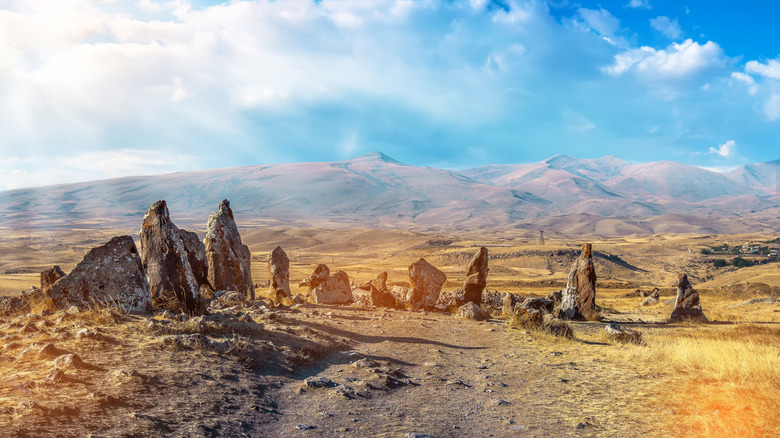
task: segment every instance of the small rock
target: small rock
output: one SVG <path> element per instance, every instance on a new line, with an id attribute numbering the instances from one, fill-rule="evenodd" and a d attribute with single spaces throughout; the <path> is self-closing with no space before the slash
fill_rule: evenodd
<path id="1" fill-rule="evenodd" d="M 367 358 L 362 358 L 352 363 L 352 366 L 356 368 L 375 368 L 381 366 L 377 362 Z"/>
<path id="2" fill-rule="evenodd" d="M 482 321 L 488 318 L 487 317 L 482 309 L 477 305 L 470 301 L 458 308 L 457 315 L 460 318 L 473 320 L 478 321 Z"/>
<path id="3" fill-rule="evenodd" d="M 500 406 L 507 405 L 511 404 L 511 403 L 505 400 L 501 399 L 498 399 L 493 401 L 490 403 L 494 406 Z"/>
<path id="4" fill-rule="evenodd" d="M 329 379 L 325 377 L 314 376 L 305 379 L 303 384 L 307 387 L 312 388 L 316 388 L 329 387 L 335 384 Z"/>
<path id="5" fill-rule="evenodd" d="M 50 343 L 46 343 L 39 351 L 39 355 L 46 356 L 52 356 L 60 354 L 60 350 L 53 345 L 55 344 Z"/>
<path id="6" fill-rule="evenodd" d="M 65 368 L 69 367 L 78 368 L 85 368 L 87 367 L 80 357 L 74 354 L 70 353 L 69 354 L 65 354 L 58 357 L 52 362 L 56 368 Z"/>
<path id="7" fill-rule="evenodd" d="M 44 380 L 45 382 L 50 383 L 58 383 L 64 379 L 65 379 L 65 373 L 61 370 L 59 369 L 55 369 L 50 372 Z"/>
<path id="8" fill-rule="evenodd" d="M 316 426 L 312 425 L 304 424 L 299 424 L 295 427 L 299 430 L 311 430 L 316 429 Z"/>

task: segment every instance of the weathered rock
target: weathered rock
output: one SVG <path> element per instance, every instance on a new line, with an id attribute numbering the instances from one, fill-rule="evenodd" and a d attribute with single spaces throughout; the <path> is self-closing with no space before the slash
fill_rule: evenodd
<path id="1" fill-rule="evenodd" d="M 116 307 L 133 313 L 149 313 L 152 309 L 152 304 L 150 290 L 136 246 L 131 236 L 113 237 L 107 244 L 91 249 L 67 276 L 60 279 L 53 285 L 48 294 L 59 309 L 66 309 L 74 305 L 83 310 L 93 305 L 100 305 Z"/>
<path id="2" fill-rule="evenodd" d="M 186 248 L 179 229 L 170 219 L 166 201 L 160 200 L 152 204 L 144 216 L 140 236 L 139 254 L 145 270 L 149 284 L 153 303 L 156 307 L 180 313 L 193 313 L 197 311 L 199 296 L 199 285 L 192 270 Z"/>
<path id="3" fill-rule="evenodd" d="M 678 274 L 677 295 L 675 303 L 675 307 L 670 318 L 670 322 L 678 322 L 686 320 L 703 322 L 707 321 L 699 302 L 699 294 L 693 288 L 688 279 L 686 274 Z"/>
<path id="4" fill-rule="evenodd" d="M 337 271 L 324 282 L 320 283 L 318 286 L 311 290 L 311 297 L 315 303 L 324 304 L 346 304 L 353 301 L 352 290 L 348 275 L 342 271 Z"/>
<path id="5" fill-rule="evenodd" d="M 488 252 L 485 247 L 481 247 L 477 253 L 470 260 L 467 272 L 467 277 L 461 289 L 462 298 L 464 302 L 471 302 L 479 306 L 482 300 L 482 294 L 487 284 L 488 266 Z"/>
<path id="6" fill-rule="evenodd" d="M 208 282 L 216 290 L 234 290 L 244 295 L 247 299 L 254 300 L 255 292 L 250 270 L 251 254 L 247 246 L 243 245 L 229 202 L 226 198 L 220 203 L 218 212 L 212 212 L 209 218 L 206 235 L 204 241 L 206 257 L 208 264 Z"/>
<path id="7" fill-rule="evenodd" d="M 605 326 L 605 332 L 607 337 L 611 340 L 622 343 L 633 343 L 638 345 L 642 345 L 642 333 L 638 331 L 620 325 L 615 323 L 610 323 Z"/>
<path id="8" fill-rule="evenodd" d="M 179 236 L 184 246 L 191 269 L 197 284 L 200 286 L 208 284 L 208 264 L 205 253 L 205 244 L 199 239 L 197 234 L 183 229 L 179 229 Z"/>
<path id="9" fill-rule="evenodd" d="M 353 299 L 355 303 L 366 306 L 382 307 L 393 308 L 397 307 L 397 302 L 394 296 L 388 290 L 382 291 L 378 290 L 372 283 L 367 284 L 368 290 L 361 287 L 355 288 L 352 291 Z"/>
<path id="10" fill-rule="evenodd" d="M 42 272 L 41 273 L 41 290 L 45 293 L 49 291 L 54 283 L 66 275 L 59 266 L 56 265 Z"/>
<path id="11" fill-rule="evenodd" d="M 640 306 L 645 306 L 654 305 L 658 304 L 660 297 L 660 292 L 658 288 L 654 288 L 652 292 L 641 301 Z"/>
<path id="12" fill-rule="evenodd" d="M 555 302 L 549 298 L 533 297 L 529 297 L 524 300 L 521 305 L 526 308 L 533 309 L 546 312 L 548 313 L 552 313 L 554 306 Z"/>
<path id="13" fill-rule="evenodd" d="M 391 286 L 388 291 L 393 297 L 395 299 L 399 306 L 403 307 L 403 303 L 407 303 L 412 290 L 409 288 L 401 286 Z"/>
<path id="14" fill-rule="evenodd" d="M 24 299 L 20 297 L 10 296 L 0 296 L 0 316 L 11 316 L 25 313 L 29 313 L 30 309 L 28 302 Z"/>
<path id="15" fill-rule="evenodd" d="M 279 302 L 284 298 L 291 296 L 289 281 L 289 260 L 287 255 L 280 246 L 276 246 L 268 256 L 268 267 L 270 282 L 268 292 L 268 296 L 274 301 Z"/>
<path id="16" fill-rule="evenodd" d="M 581 254 L 577 260 L 573 264 L 569 274 L 566 289 L 564 290 L 561 305 L 561 316 L 567 319 L 594 319 L 598 316 L 595 302 L 596 286 L 596 274 L 592 259 L 592 245 L 589 243 L 583 245 Z"/>
<path id="17" fill-rule="evenodd" d="M 61 355 L 54 359 L 53 363 L 56 368 L 67 368 L 71 367 L 76 368 L 87 368 L 87 366 L 78 355 L 70 353 Z"/>
<path id="18" fill-rule="evenodd" d="M 502 317 L 506 318 L 515 315 L 517 307 L 521 305 L 524 300 L 521 296 L 507 292 L 504 295 L 502 309 Z"/>
<path id="19" fill-rule="evenodd" d="M 374 279 L 369 282 L 369 284 L 373 285 L 378 291 L 383 292 L 389 291 L 388 290 L 386 283 L 388 276 L 388 272 L 382 272 Z"/>
<path id="20" fill-rule="evenodd" d="M 316 267 L 310 277 L 299 284 L 302 287 L 307 287 L 311 290 L 317 287 L 324 282 L 330 277 L 330 271 L 328 267 L 324 264 L 320 264 L 316 266 Z"/>
<path id="21" fill-rule="evenodd" d="M 457 316 L 460 318 L 473 320 L 478 321 L 482 321 L 487 319 L 487 316 L 481 308 L 476 304 L 470 301 L 458 308 L 457 312 Z"/>
<path id="22" fill-rule="evenodd" d="M 431 310 L 435 305 L 441 292 L 441 288 L 447 278 L 444 273 L 429 263 L 423 258 L 421 258 L 409 266 L 409 278 L 412 286 L 412 290 L 408 301 L 412 308 L 417 309 L 424 309 Z"/>

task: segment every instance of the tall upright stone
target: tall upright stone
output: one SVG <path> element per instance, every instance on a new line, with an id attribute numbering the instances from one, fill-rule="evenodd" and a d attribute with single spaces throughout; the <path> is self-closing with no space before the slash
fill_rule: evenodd
<path id="1" fill-rule="evenodd" d="M 693 321 L 706 322 L 707 320 L 700 305 L 698 292 L 694 290 L 686 274 L 678 274 L 677 291 L 677 296 L 675 302 L 675 307 L 670 318 L 670 322 L 678 322 L 688 320 Z"/>
<path id="2" fill-rule="evenodd" d="M 188 232 L 180 229 L 171 221 L 166 201 L 158 200 L 150 206 L 144 217 L 140 234 L 139 252 L 149 284 L 153 303 L 156 307 L 179 313 L 196 313 L 200 286 L 194 274 L 185 242 L 182 238 L 191 239 Z"/>
<path id="3" fill-rule="evenodd" d="M 488 250 L 484 247 L 480 247 L 479 251 L 474 255 L 470 261 L 467 273 L 467 277 L 458 295 L 462 295 L 463 302 L 472 302 L 478 306 L 481 305 L 482 295 L 487 283 L 488 267 Z"/>
<path id="4" fill-rule="evenodd" d="M 444 273 L 429 263 L 424 258 L 420 258 L 409 266 L 409 277 L 412 288 L 408 297 L 408 301 L 412 308 L 430 310 L 435 306 L 441 292 L 441 288 L 447 278 Z"/>
<path id="5" fill-rule="evenodd" d="M 247 246 L 242 243 L 229 202 L 226 198 L 220 203 L 218 212 L 212 212 L 209 218 L 206 234 L 204 241 L 206 257 L 208 264 L 208 279 L 211 286 L 216 290 L 232 290 L 240 293 L 247 299 L 254 300 L 255 296 L 254 285 L 252 281 L 250 269 L 251 261 L 251 254 Z"/>
<path id="6" fill-rule="evenodd" d="M 595 302 L 596 286 L 596 275 L 592 257 L 592 246 L 589 242 L 583 245 L 581 254 L 572 266 L 569 274 L 566 288 L 564 288 L 560 311 L 563 318 L 574 320 L 577 319 L 596 319 L 598 315 Z"/>
<path id="7" fill-rule="evenodd" d="M 131 236 L 113 237 L 107 244 L 91 249 L 68 275 L 54 283 L 48 293 L 57 307 L 61 309 L 68 309 L 71 305 L 83 309 L 93 306 L 109 306 L 136 313 L 147 313 L 153 310 L 149 286 L 137 248 Z"/>
<path id="8" fill-rule="evenodd" d="M 270 298 L 276 301 L 280 301 L 286 297 L 290 297 L 291 293 L 289 283 L 289 260 L 287 255 L 280 246 L 276 246 L 268 255 L 269 287 L 268 294 Z"/>
<path id="9" fill-rule="evenodd" d="M 199 239 L 197 234 L 183 229 L 179 229 L 179 235 L 185 249 L 189 263 L 196 281 L 198 285 L 208 285 L 208 263 L 205 254 L 205 244 Z"/>

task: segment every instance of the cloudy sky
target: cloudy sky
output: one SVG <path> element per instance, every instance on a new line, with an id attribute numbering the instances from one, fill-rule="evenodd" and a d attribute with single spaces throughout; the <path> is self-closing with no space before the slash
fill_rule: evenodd
<path id="1" fill-rule="evenodd" d="M 278 0 L 274 1 L 140 0 L 0 0 L 0 189 L 130 175 L 296 161 L 336 161 L 379 150 L 405 163 L 460 169 L 491 163 L 536 162 L 559 152 L 587 158 L 613 154 L 632 162 L 671 160 L 719 169 L 780 158 L 780 54 L 776 18 L 780 16 L 780 2 L 752 0 L 733 2 L 636 0 L 567 1 L 483 0 Z"/>

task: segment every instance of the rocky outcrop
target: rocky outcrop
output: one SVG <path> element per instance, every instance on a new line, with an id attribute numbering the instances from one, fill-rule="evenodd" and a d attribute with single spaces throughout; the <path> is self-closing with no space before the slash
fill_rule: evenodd
<path id="1" fill-rule="evenodd" d="M 694 290 L 686 274 L 678 274 L 677 295 L 675 302 L 675 307 L 670 318 L 670 322 L 691 321 L 707 322 L 707 320 L 700 305 L 698 292 Z"/>
<path id="2" fill-rule="evenodd" d="M 54 283 L 66 275 L 59 266 L 56 265 L 42 272 L 41 273 L 41 290 L 45 293 L 49 291 Z"/>
<path id="3" fill-rule="evenodd" d="M 482 300 L 482 294 L 487 284 L 488 266 L 488 252 L 485 247 L 481 247 L 477 253 L 470 260 L 467 272 L 467 277 L 457 297 L 465 302 L 471 302 L 479 306 Z"/>
<path id="4" fill-rule="evenodd" d="M 232 290 L 241 293 L 246 299 L 254 300 L 255 292 L 250 270 L 251 254 L 247 246 L 243 245 L 229 202 L 226 198 L 220 203 L 218 212 L 212 212 L 209 218 L 206 235 L 204 241 L 206 257 L 208 264 L 208 281 L 214 290 Z"/>
<path id="5" fill-rule="evenodd" d="M 624 327 L 616 323 L 610 323 L 605 326 L 606 337 L 613 341 L 621 343 L 631 343 L 639 345 L 643 343 L 641 332 L 627 327 Z"/>
<path id="6" fill-rule="evenodd" d="M 311 290 L 317 287 L 324 282 L 330 277 L 330 271 L 328 267 L 324 264 L 320 264 L 315 267 L 313 272 L 310 277 L 299 284 L 299 286 L 303 287 L 307 287 Z"/>
<path id="7" fill-rule="evenodd" d="M 409 298 L 409 304 L 414 309 L 423 309 L 430 310 L 434 308 L 441 292 L 441 288 L 447 278 L 444 273 L 429 263 L 423 258 L 421 258 L 409 266 L 409 277 L 412 288 Z"/>
<path id="8" fill-rule="evenodd" d="M 140 234 L 139 254 L 147 277 L 151 293 L 152 301 L 156 307 L 179 313 L 197 313 L 200 286 L 197 281 L 192 268 L 186 247 L 182 239 L 182 233 L 170 218 L 166 201 L 160 200 L 151 205 L 144 217 Z"/>
<path id="9" fill-rule="evenodd" d="M 310 295 L 313 301 L 320 304 L 345 304 L 353 302 L 352 290 L 348 275 L 342 271 L 337 271 L 326 280 L 311 290 Z"/>
<path id="10" fill-rule="evenodd" d="M 12 316 L 20 314 L 27 313 L 30 311 L 30 306 L 26 300 L 20 297 L 12 296 L 0 296 L 0 316 Z"/>
<path id="11" fill-rule="evenodd" d="M 268 255 L 268 269 L 270 281 L 269 283 L 268 296 L 276 302 L 280 302 L 283 298 L 290 297 L 291 293 L 289 283 L 289 260 L 287 255 L 280 246 L 276 246 Z"/>
<path id="12" fill-rule="evenodd" d="M 564 288 L 560 311 L 562 317 L 570 320 L 581 319 L 597 319 L 597 310 L 595 302 L 596 286 L 596 275 L 594 265 L 592 259 L 592 245 L 589 243 L 583 245 L 581 253 L 579 257 L 574 263 L 569 274 L 566 288 Z"/>
<path id="13" fill-rule="evenodd" d="M 71 305 L 83 310 L 93 305 L 118 307 L 123 310 L 136 313 L 147 313 L 153 310 L 149 286 L 138 251 L 131 236 L 120 236 L 113 238 L 105 245 L 94 248 L 88 252 L 79 264 L 66 276 L 57 281 L 47 293 L 59 309 L 68 309 Z"/>

